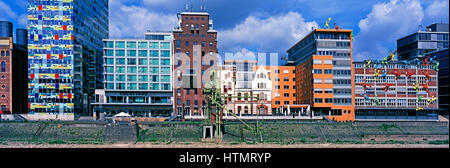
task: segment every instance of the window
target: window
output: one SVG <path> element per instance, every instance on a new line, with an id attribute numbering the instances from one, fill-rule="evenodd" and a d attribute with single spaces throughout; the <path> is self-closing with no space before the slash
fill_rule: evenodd
<path id="1" fill-rule="evenodd" d="M 284 70 L 283 72 L 284 74 L 288 74 L 289 72 L 289 70 Z"/>
<path id="2" fill-rule="evenodd" d="M 289 79 L 290 78 L 286 77 L 284 79 L 285 82 L 289 81 Z"/>
<path id="3" fill-rule="evenodd" d="M 186 41 L 186 45 L 188 48 L 189 44 L 189 41 Z"/>
<path id="4" fill-rule="evenodd" d="M 313 74 L 322 74 L 322 69 L 314 69 L 313 72 Z"/>
<path id="5" fill-rule="evenodd" d="M 136 42 L 127 42 L 127 48 L 136 48 Z"/>
<path id="6" fill-rule="evenodd" d="M 159 51 L 157 50 L 151 50 L 150 53 L 150 57 L 159 57 Z"/>
<path id="7" fill-rule="evenodd" d="M 289 97 L 289 93 L 284 93 L 284 97 Z"/>
<path id="8" fill-rule="evenodd" d="M 284 89 L 289 89 L 289 85 L 284 85 Z"/>

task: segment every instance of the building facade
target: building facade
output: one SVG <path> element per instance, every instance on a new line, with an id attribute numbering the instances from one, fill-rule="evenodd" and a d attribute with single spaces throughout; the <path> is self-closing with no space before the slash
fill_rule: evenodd
<path id="1" fill-rule="evenodd" d="M 176 103 L 174 107 L 175 111 L 178 115 L 202 115 L 206 107 L 205 97 L 203 91 L 205 84 L 209 84 L 209 76 L 211 71 L 217 68 L 217 56 L 218 52 L 217 47 L 217 32 L 213 26 L 213 21 L 210 17 L 209 13 L 203 10 L 198 12 L 185 10 L 184 12 L 177 14 L 179 26 L 173 31 L 174 40 L 173 45 L 173 59 L 175 63 L 173 72 L 174 90 Z"/>
<path id="2" fill-rule="evenodd" d="M 337 121 L 354 121 L 354 107 L 352 101 L 353 97 L 353 88 L 352 83 L 353 79 L 352 52 L 352 40 L 351 36 L 352 30 L 332 29 L 315 29 L 309 34 L 288 50 L 289 61 L 295 65 L 295 78 L 300 80 L 296 80 L 295 84 L 296 88 L 296 100 L 297 104 L 309 104 L 313 113 L 325 115 L 329 119 Z"/>
<path id="3" fill-rule="evenodd" d="M 11 114 L 12 112 L 12 57 L 13 41 L 12 37 L 0 37 L 0 113 L 3 114 Z"/>
<path id="4" fill-rule="evenodd" d="M 425 57 L 435 58 L 439 63 L 438 70 L 438 84 L 439 90 L 438 94 L 439 104 L 440 114 L 444 115 L 448 115 L 450 110 L 449 103 L 450 99 L 449 95 L 450 89 L 449 85 L 450 85 L 449 67 L 450 63 L 449 58 L 449 52 L 448 48 L 445 49 L 425 54 Z"/>
<path id="5" fill-rule="evenodd" d="M 27 30 L 23 29 L 16 29 L 16 43 L 13 43 L 13 26 L 11 22 L 4 21 L 0 21 L 0 36 L 1 40 L 0 49 L 1 47 L 0 56 L 0 100 L 1 104 L 0 109 L 3 113 L 15 113 L 13 114 L 22 113 L 27 113 L 27 92 L 28 88 L 27 81 L 27 56 L 28 58 L 27 49 Z"/>
<path id="6" fill-rule="evenodd" d="M 446 48 L 448 48 L 449 44 L 449 25 L 442 23 L 437 23 L 431 25 L 427 27 L 425 31 L 420 31 L 399 39 L 397 41 L 397 51 L 399 60 L 407 60 L 414 59 L 418 57 L 423 57 L 427 53 Z"/>
<path id="7" fill-rule="evenodd" d="M 366 61 L 364 62 L 354 62 L 355 72 L 355 80 L 353 86 L 355 88 L 354 95 L 354 101 L 357 120 L 438 120 L 437 112 L 439 111 L 438 100 L 438 75 L 432 63 L 421 62 L 419 63 L 409 63 L 393 61 L 384 64 Z"/>
<path id="8" fill-rule="evenodd" d="M 274 114 L 278 114 L 283 113 L 287 111 L 290 106 L 296 105 L 296 95 L 295 88 L 296 90 L 295 81 L 296 81 L 295 74 L 295 66 L 267 66 L 266 68 L 269 72 L 269 76 L 272 83 L 271 95 L 272 97 L 272 110 Z"/>
<path id="9" fill-rule="evenodd" d="M 102 81 L 102 53 L 103 44 L 102 40 L 108 38 L 108 0 L 28 0 L 28 79 L 29 77 L 28 87 L 29 113 L 76 113 L 82 115 L 91 115 L 90 104 L 95 101 L 95 89 L 101 89 L 103 86 Z"/>
<path id="10" fill-rule="evenodd" d="M 94 111 L 97 113 L 104 113 L 113 115 L 124 112 L 134 116 L 147 117 L 159 116 L 168 117 L 172 115 L 173 109 L 172 73 L 173 69 L 172 64 L 172 33 L 156 32 L 147 32 L 144 39 L 104 39 L 104 89 L 97 89 L 95 94 L 96 98 L 96 103 L 94 103 Z"/>

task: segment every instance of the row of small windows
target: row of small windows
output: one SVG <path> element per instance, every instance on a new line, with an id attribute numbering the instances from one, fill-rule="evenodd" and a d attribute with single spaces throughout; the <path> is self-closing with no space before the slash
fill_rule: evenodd
<path id="1" fill-rule="evenodd" d="M 170 65 L 170 59 L 151 59 L 141 58 L 143 59 L 129 58 L 125 59 L 125 58 L 107 58 L 103 61 L 108 65 L 145 65 L 149 65 L 150 62 L 150 65 Z"/>
<path id="2" fill-rule="evenodd" d="M 170 42 L 138 42 L 132 41 L 134 42 L 126 41 L 128 42 L 122 41 L 105 41 L 104 44 L 106 48 L 131 48 L 154 49 L 170 49 Z"/>
<path id="3" fill-rule="evenodd" d="M 170 51 L 168 50 L 137 50 L 139 51 L 135 50 L 106 50 L 104 51 L 106 56 L 118 56 L 125 57 L 123 56 L 136 57 L 136 56 L 143 57 L 149 57 L 147 56 L 154 57 L 170 57 Z"/>
<path id="4" fill-rule="evenodd" d="M 10 56 L 10 51 L 1 51 L 1 56 Z"/>
<path id="5" fill-rule="evenodd" d="M 116 89 L 117 90 L 170 90 L 172 89 L 170 84 L 165 84 L 153 83 L 147 84 L 149 83 L 138 83 L 140 84 L 134 83 L 106 83 L 104 87 L 110 90 L 112 90 Z"/>
<path id="6" fill-rule="evenodd" d="M 283 89 L 287 90 L 288 89 L 291 87 L 288 85 L 283 85 Z M 275 85 L 275 89 L 280 89 L 280 85 Z M 292 89 L 296 89 L 295 85 L 293 85 Z"/>
<path id="7" fill-rule="evenodd" d="M 153 73 L 160 74 L 158 73 L 165 74 L 170 74 L 171 72 L 170 67 L 148 67 L 138 67 L 137 69 L 137 73 Z M 132 67 L 118 66 L 114 67 L 112 66 L 108 66 L 106 67 L 105 68 L 105 73 L 136 73 L 136 67 Z"/>
<path id="8" fill-rule="evenodd" d="M 170 76 L 168 75 L 160 75 L 162 76 L 154 75 L 149 75 L 151 76 L 145 75 L 115 75 L 117 76 L 111 75 L 105 75 L 105 80 L 109 82 L 110 81 L 123 81 L 123 82 L 127 81 L 136 82 L 134 81 L 145 82 L 149 82 L 147 81 L 154 82 L 170 82 Z"/>
<path id="9" fill-rule="evenodd" d="M 176 43 L 177 48 L 180 48 L 181 43 L 180 40 L 177 40 Z M 189 41 L 185 41 L 185 46 L 188 47 L 189 47 L 190 43 Z M 201 43 L 202 48 L 203 47 L 205 46 L 205 42 L 203 40 Z M 196 45 L 198 45 L 198 43 L 199 42 L 195 41 L 193 43 L 194 47 Z M 213 47 L 213 42 L 209 42 L 209 46 L 212 47 Z"/>
<path id="10" fill-rule="evenodd" d="M 350 104 L 352 103 L 352 99 L 350 98 L 314 98 L 314 103 L 327 103 L 344 104 Z"/>

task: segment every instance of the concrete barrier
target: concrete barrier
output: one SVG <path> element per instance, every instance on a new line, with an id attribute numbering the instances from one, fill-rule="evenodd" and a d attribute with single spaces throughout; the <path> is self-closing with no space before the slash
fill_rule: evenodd
<path id="1" fill-rule="evenodd" d="M 47 121 L 51 120 L 56 121 L 74 121 L 75 119 L 75 115 L 73 114 L 46 114 L 39 113 L 35 114 L 25 114 L 22 116 L 28 120 L 33 121 Z"/>

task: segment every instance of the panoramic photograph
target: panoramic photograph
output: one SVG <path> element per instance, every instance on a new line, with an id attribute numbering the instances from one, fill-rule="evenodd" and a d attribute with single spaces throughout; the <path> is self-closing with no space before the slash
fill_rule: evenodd
<path id="1" fill-rule="evenodd" d="M 271 153 L 269 149 L 284 149 L 296 152 L 306 148 L 366 148 L 416 148 L 424 149 L 449 148 L 449 0 L 373 0 L 369 1 L 345 0 L 248 0 L 244 1 L 232 0 L 0 0 L 0 151 L 10 148 L 20 149 L 115 148 L 141 148 L 186 149 L 174 154 L 173 162 L 182 163 L 194 162 L 209 165 L 213 162 L 252 162 L 261 163 L 270 162 L 278 153 Z M 188 149 L 227 149 L 232 151 L 213 156 L 192 154 Z M 243 149 L 263 150 L 253 153 L 242 153 Z"/>

